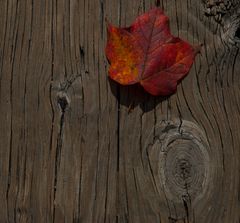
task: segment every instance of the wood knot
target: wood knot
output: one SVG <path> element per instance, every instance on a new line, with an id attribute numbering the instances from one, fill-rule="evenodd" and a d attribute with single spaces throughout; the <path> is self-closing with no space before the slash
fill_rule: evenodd
<path id="1" fill-rule="evenodd" d="M 235 32 L 235 38 L 236 38 L 240 39 L 240 27 L 238 27 Z"/>
<path id="2" fill-rule="evenodd" d="M 165 135 L 163 140 L 165 141 L 162 147 L 163 152 L 160 155 L 160 161 L 159 165 L 160 171 L 160 176 L 165 185 L 168 192 L 169 197 L 173 200 L 177 201 L 181 201 L 183 195 L 190 194 L 193 200 L 197 196 L 202 192 L 204 187 L 203 183 L 206 181 L 208 170 L 208 164 L 209 158 L 207 152 L 206 152 L 204 143 L 198 140 L 188 132 L 188 134 L 184 129 L 183 133 L 175 133 L 179 130 L 176 128 L 174 133 L 174 128 L 172 131 Z"/>
<path id="3" fill-rule="evenodd" d="M 188 121 L 179 122 L 181 121 L 170 121 L 168 122 L 161 122 L 160 125 L 155 128 L 155 139 L 153 143 L 148 142 L 147 148 L 152 168 L 156 178 L 158 178 L 159 184 L 159 188 L 164 191 L 165 196 L 176 204 L 179 203 L 183 204 L 183 197 L 190 197 L 192 202 L 196 202 L 203 197 L 208 189 L 212 172 L 210 165 L 209 149 L 209 145 L 204 133 L 197 125 Z"/>
<path id="4" fill-rule="evenodd" d="M 60 109 L 62 113 L 64 113 L 68 107 L 70 102 L 70 101 L 66 93 L 62 92 L 60 92 L 57 97 L 57 102 Z"/>
<path id="5" fill-rule="evenodd" d="M 217 23 L 222 23 L 222 19 L 224 16 L 235 8 L 236 8 L 239 3 L 227 0 L 204 0 L 204 8 L 205 14 L 206 16 L 210 16 L 214 17 L 214 18 Z"/>

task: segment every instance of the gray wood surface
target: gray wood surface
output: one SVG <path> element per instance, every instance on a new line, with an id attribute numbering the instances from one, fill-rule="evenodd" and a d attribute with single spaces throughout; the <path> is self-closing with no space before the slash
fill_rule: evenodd
<path id="1" fill-rule="evenodd" d="M 102 223 L 240 223 L 239 209 L 240 189 L 239 181 L 240 121 L 240 56 L 239 52 L 240 32 L 240 8 L 238 0 L 233 1 L 165 0 L 160 1 L 148 0 L 63 0 L 55 1 L 5 0 L 0 2 L 0 180 L 0 223 Z M 178 92 L 169 98 L 153 97 L 147 94 L 139 86 L 121 87 L 107 78 L 108 63 L 105 57 L 106 33 L 105 18 L 115 25 L 129 26 L 139 14 L 155 6 L 156 1 L 169 17 L 172 33 L 194 44 L 203 44 L 202 52 L 197 58 L 189 74 L 178 87 Z"/>

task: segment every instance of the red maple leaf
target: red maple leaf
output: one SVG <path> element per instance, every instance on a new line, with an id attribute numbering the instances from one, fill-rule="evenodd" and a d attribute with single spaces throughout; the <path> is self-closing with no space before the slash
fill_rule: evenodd
<path id="1" fill-rule="evenodd" d="M 109 76 L 114 80 L 123 85 L 129 85 L 139 83 L 143 86 L 146 91 L 153 95 L 159 95 L 166 96 L 176 92 L 177 85 L 188 73 L 193 63 L 195 56 L 200 51 L 200 46 L 193 46 L 177 37 L 175 37 L 170 33 L 168 17 L 164 15 L 163 11 L 157 7 L 144 14 L 140 15 L 130 27 L 124 28 L 117 28 L 108 23 L 107 32 L 108 30 L 108 39 L 106 49 L 106 55 L 111 65 L 109 69 Z"/>

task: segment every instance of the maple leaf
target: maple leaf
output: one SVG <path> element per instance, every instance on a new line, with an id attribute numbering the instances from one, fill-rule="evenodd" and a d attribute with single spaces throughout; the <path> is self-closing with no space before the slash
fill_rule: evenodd
<path id="1" fill-rule="evenodd" d="M 111 65 L 109 69 L 109 76 L 114 80 L 123 85 L 132 85 L 130 84 L 140 83 L 146 91 L 153 95 L 159 95 L 166 96 L 176 92 L 177 85 L 188 73 L 193 63 L 195 56 L 200 50 L 200 46 L 193 46 L 177 37 L 174 37 L 170 32 L 168 16 L 165 16 L 162 10 L 158 8 L 154 8 L 144 14 L 140 15 L 130 27 L 124 28 L 115 27 L 109 23 L 107 24 L 108 38 L 106 49 L 106 55 Z"/>

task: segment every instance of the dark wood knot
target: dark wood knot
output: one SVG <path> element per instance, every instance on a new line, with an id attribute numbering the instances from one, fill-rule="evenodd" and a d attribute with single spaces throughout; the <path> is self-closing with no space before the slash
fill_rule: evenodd
<path id="1" fill-rule="evenodd" d="M 238 27 L 235 32 L 235 38 L 238 38 L 240 41 L 240 27 Z"/>
<path id="2" fill-rule="evenodd" d="M 66 93 L 64 92 L 59 92 L 58 96 L 57 97 L 57 102 L 60 109 L 62 113 L 64 113 L 68 107 L 70 103 L 70 101 Z"/>

